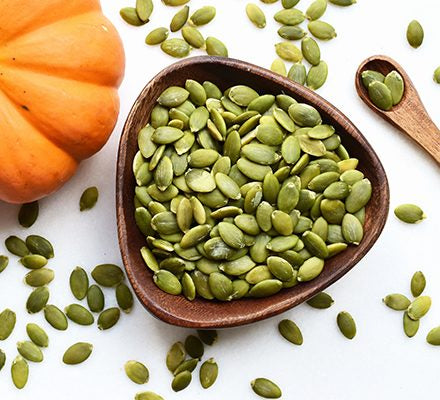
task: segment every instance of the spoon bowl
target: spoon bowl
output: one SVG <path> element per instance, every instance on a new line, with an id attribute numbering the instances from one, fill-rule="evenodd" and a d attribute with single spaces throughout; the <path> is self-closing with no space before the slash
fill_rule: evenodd
<path id="1" fill-rule="evenodd" d="M 233 59 L 213 57 L 195 57 L 179 62 L 165 69 L 150 81 L 140 94 L 128 116 L 120 142 L 117 167 L 116 202 L 119 240 L 123 262 L 134 290 L 140 301 L 153 315 L 170 324 L 196 329 L 222 328 L 243 325 L 279 314 L 307 300 L 342 277 L 362 259 L 378 238 L 385 224 L 389 208 L 389 189 L 386 175 L 381 163 L 373 149 L 364 137 L 348 118 L 337 109 L 314 92 L 279 75 L 254 65 Z M 152 273 L 146 266 L 140 254 L 140 248 L 145 245 L 145 238 L 135 224 L 133 200 L 135 185 L 132 169 L 132 162 L 137 149 L 137 134 L 149 119 L 151 111 L 162 91 L 172 85 L 183 86 L 188 78 L 202 82 L 208 80 L 216 84 L 223 90 L 233 85 L 242 84 L 250 86 L 261 93 L 284 94 L 291 95 L 299 101 L 313 105 L 321 114 L 324 123 L 333 125 L 352 157 L 359 158 L 359 168 L 372 183 L 373 195 L 366 209 L 365 234 L 360 246 L 351 246 L 344 252 L 326 261 L 324 271 L 315 279 L 288 289 L 284 289 L 274 296 L 258 299 L 249 298 L 225 302 L 209 301 L 198 298 L 190 302 L 182 296 L 172 296 L 157 288 L 152 279 Z"/>

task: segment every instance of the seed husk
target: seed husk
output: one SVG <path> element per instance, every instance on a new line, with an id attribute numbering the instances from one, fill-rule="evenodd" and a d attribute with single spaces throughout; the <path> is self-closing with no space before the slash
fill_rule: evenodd
<path id="1" fill-rule="evenodd" d="M 285 9 L 276 13 L 274 16 L 275 21 L 276 21 L 284 25 L 292 26 L 297 25 L 303 22 L 305 18 L 304 14 L 301 11 L 297 9 Z"/>
<path id="2" fill-rule="evenodd" d="M 312 307 L 318 309 L 326 309 L 330 307 L 334 302 L 333 298 L 325 292 L 321 292 L 316 295 L 307 301 L 307 304 Z"/>
<path id="3" fill-rule="evenodd" d="M 423 42 L 424 36 L 424 32 L 423 28 L 420 23 L 416 20 L 412 20 L 409 24 L 407 30 L 407 34 L 406 32 L 408 42 L 413 48 L 417 48 L 420 47 Z"/>
<path id="4" fill-rule="evenodd" d="M 205 344 L 211 346 L 217 341 L 218 335 L 216 330 L 197 330 L 197 333 L 201 341 Z"/>
<path id="5" fill-rule="evenodd" d="M 171 384 L 173 391 L 178 392 L 185 389 L 190 383 L 192 379 L 192 376 L 190 371 L 182 371 L 182 372 L 175 376 Z"/>
<path id="6" fill-rule="evenodd" d="M 419 328 L 420 322 L 419 320 L 413 321 L 408 315 L 406 311 L 403 316 L 403 326 L 406 336 L 410 337 L 410 338 L 415 336 Z"/>
<path id="7" fill-rule="evenodd" d="M 30 341 L 22 341 L 17 343 L 17 349 L 20 355 L 26 359 L 26 360 L 34 362 L 42 362 L 44 357 L 42 352 L 38 346 L 32 342 Z"/>
<path id="8" fill-rule="evenodd" d="M 57 307 L 53 305 L 46 305 L 44 308 L 44 314 L 45 318 L 50 325 L 55 329 L 63 331 L 67 329 L 68 325 L 68 321 L 66 315 Z"/>
<path id="9" fill-rule="evenodd" d="M 424 316 L 429 310 L 431 306 L 431 298 L 428 296 L 420 296 L 415 299 L 409 306 L 407 310 L 408 315 L 411 319 L 416 320 L 418 320 Z"/>
<path id="10" fill-rule="evenodd" d="M 411 303 L 411 302 L 407 297 L 403 295 L 398 293 L 394 293 L 394 294 L 387 295 L 383 300 L 384 303 L 389 307 L 395 310 L 402 311 L 407 309 Z"/>
<path id="11" fill-rule="evenodd" d="M 145 24 L 146 22 L 141 20 L 138 15 L 136 8 L 132 7 L 125 7 L 120 10 L 120 15 L 123 20 L 129 24 L 135 26 L 141 26 Z"/>
<path id="12" fill-rule="evenodd" d="M 71 273 L 69 282 L 72 293 L 76 299 L 81 300 L 86 297 L 89 285 L 88 275 L 84 269 L 80 267 L 76 267 Z"/>
<path id="13" fill-rule="evenodd" d="M 92 209 L 96 204 L 98 200 L 99 194 L 97 187 L 89 187 L 82 193 L 79 204 L 80 210 L 80 211 L 84 211 Z"/>
<path id="14" fill-rule="evenodd" d="M 28 228 L 32 226 L 36 221 L 38 217 L 39 211 L 39 205 L 38 201 L 34 201 L 34 202 L 23 204 L 20 208 L 18 216 L 18 220 L 21 226 Z"/>
<path id="15" fill-rule="evenodd" d="M 354 320 L 351 315 L 347 312 L 343 311 L 338 314 L 337 319 L 337 324 L 342 334 L 348 339 L 352 339 L 355 337 L 356 333 L 356 325 Z"/>
<path id="16" fill-rule="evenodd" d="M 87 360 L 90 356 L 92 352 L 93 348 L 92 344 L 82 342 L 78 342 L 68 348 L 65 352 L 62 359 L 65 364 L 70 365 L 74 365 L 79 364 Z"/>
<path id="17" fill-rule="evenodd" d="M 181 29 L 186 23 L 188 19 L 189 13 L 189 6 L 186 5 L 179 11 L 175 14 L 170 23 L 170 28 L 171 32 L 175 32 Z"/>
<path id="18" fill-rule="evenodd" d="M 119 320 L 120 316 L 120 312 L 119 308 L 115 307 L 104 310 L 100 314 L 97 322 L 99 330 L 106 330 L 112 328 Z"/>
<path id="19" fill-rule="evenodd" d="M 174 372 L 176 369 L 185 359 L 186 354 L 184 346 L 181 342 L 175 342 L 171 347 L 167 354 L 166 359 L 166 365 L 169 371 Z"/>
<path id="20" fill-rule="evenodd" d="M 140 362 L 134 360 L 130 360 L 125 363 L 124 367 L 127 377 L 135 383 L 141 385 L 147 383 L 149 379 L 149 372 L 146 366 Z"/>
<path id="21" fill-rule="evenodd" d="M 285 76 L 287 75 L 287 72 L 286 67 L 284 61 L 280 58 L 276 58 L 272 63 L 270 68 L 271 70 L 272 71 L 280 75 Z"/>
<path id="22" fill-rule="evenodd" d="M 256 5 L 252 3 L 248 3 L 246 7 L 246 13 L 250 21 L 258 28 L 264 28 L 266 25 L 266 18 L 264 13 L 261 9 L 261 8 Z"/>
<path id="23" fill-rule="evenodd" d="M 87 295 L 87 301 L 90 311 L 95 312 L 101 312 L 104 308 L 104 304 L 105 302 L 103 293 L 100 287 L 96 285 L 91 285 L 88 290 Z"/>
<path id="24" fill-rule="evenodd" d="M 0 314 L 0 340 L 4 340 L 8 338 L 11 334 L 14 329 L 16 322 L 16 316 L 15 312 L 9 309 L 4 309 Z"/>
<path id="25" fill-rule="evenodd" d="M 21 356 L 17 356 L 13 361 L 11 367 L 11 374 L 12 380 L 16 388 L 20 389 L 24 388 L 28 380 L 29 373 L 29 369 L 27 361 Z"/>
<path id="26" fill-rule="evenodd" d="M 29 296 L 26 303 L 26 307 L 27 311 L 31 314 L 36 313 L 42 310 L 46 305 L 50 296 L 49 289 L 45 286 L 39 287 L 33 290 L 33 291 Z"/>
<path id="27" fill-rule="evenodd" d="M 308 28 L 312 35 L 319 39 L 324 40 L 330 40 L 336 37 L 337 35 L 335 30 L 332 25 L 329 24 L 323 21 L 317 20 L 318 21 L 313 21 L 309 22 L 308 27 Z"/>
<path id="28" fill-rule="evenodd" d="M 34 287 L 40 287 L 48 284 L 53 280 L 55 275 L 53 270 L 46 268 L 40 268 L 42 269 L 37 269 L 32 271 L 25 275 L 25 276 L 24 280 L 27 285 Z"/>
<path id="29" fill-rule="evenodd" d="M 182 35 L 186 42 L 191 46 L 195 48 L 202 48 L 205 44 L 205 40 L 203 36 L 197 28 L 189 26 L 186 26 L 182 28 Z"/>
<path id="30" fill-rule="evenodd" d="M 251 382 L 251 387 L 255 393 L 261 397 L 266 398 L 280 398 L 282 394 L 281 389 L 275 383 L 268 379 L 264 378 L 257 378 Z"/>
<path id="31" fill-rule="evenodd" d="M 169 34 L 169 30 L 164 27 L 160 27 L 153 30 L 147 35 L 145 40 L 146 44 L 151 45 L 156 45 L 161 43 L 167 39 Z M 168 121 L 165 123 L 158 126 L 161 126 L 165 125 Z M 154 126 L 156 124 L 152 124 L 155 128 L 158 125 Z M 166 118 L 168 119 L 168 113 Z M 153 113 L 152 115 L 152 120 L 153 118 Z"/>
<path id="32" fill-rule="evenodd" d="M 189 55 L 191 49 L 189 45 L 185 40 L 177 38 L 172 38 L 166 40 L 161 43 L 161 47 L 162 51 L 171 56 L 177 58 L 181 58 L 185 57 Z"/>
<path id="33" fill-rule="evenodd" d="M 188 355 L 193 358 L 201 359 L 204 353 L 204 348 L 203 344 L 199 338 L 193 335 L 189 335 L 186 339 L 184 345 L 185 350 Z"/>
<path id="34" fill-rule="evenodd" d="M 36 254 L 32 254 L 30 255 L 25 256 L 19 261 L 23 264 L 22 265 L 29 269 L 39 269 L 45 266 L 48 262 L 46 258 L 40 255 Z"/>
<path id="35" fill-rule="evenodd" d="M 5 241 L 5 245 L 9 252 L 19 257 L 23 257 L 30 254 L 30 252 L 26 245 L 26 243 L 21 239 L 16 236 L 9 236 Z"/>
<path id="36" fill-rule="evenodd" d="M 416 205 L 412 204 L 403 204 L 395 208 L 394 213 L 398 219 L 406 223 L 412 224 L 421 222 L 422 220 L 426 218 L 426 215 L 421 208 Z"/>
<path id="37" fill-rule="evenodd" d="M 94 280 L 100 285 L 106 287 L 112 287 L 117 285 L 124 280 L 124 276 L 123 272 L 121 268 L 113 264 L 100 264 L 94 268 L 91 274 Z"/>
<path id="38" fill-rule="evenodd" d="M 287 340 L 292 343 L 296 345 L 302 345 L 303 343 L 303 337 L 301 332 L 298 326 L 292 321 L 288 319 L 283 319 L 285 320 L 280 321 L 278 325 L 278 329 L 281 335 Z"/>
<path id="39" fill-rule="evenodd" d="M 41 327 L 34 323 L 30 323 L 26 325 L 26 331 L 29 337 L 34 344 L 40 347 L 48 347 L 49 341 L 48 335 L 47 334 Z"/>
<path id="40" fill-rule="evenodd" d="M 78 324 L 86 326 L 89 325 L 93 324 L 94 320 L 94 318 L 92 314 L 85 308 L 81 305 L 77 304 L 71 304 L 65 308 L 65 313 L 70 320 Z"/>
<path id="41" fill-rule="evenodd" d="M 321 60 L 318 64 L 311 67 L 307 75 L 307 86 L 313 90 L 316 90 L 323 86 L 327 79 L 328 73 L 328 67 L 325 61 Z"/>
<path id="42" fill-rule="evenodd" d="M 147 392 L 141 392 L 136 394 L 135 396 L 135 400 L 164 400 L 163 397 L 155 393 L 150 391 L 145 391 Z"/>
<path id="43" fill-rule="evenodd" d="M 210 358 L 202 364 L 199 375 L 201 386 L 205 389 L 206 389 L 212 386 L 215 382 L 217 378 L 218 374 L 218 366 L 216 362 L 215 362 L 213 358 Z"/>
<path id="44" fill-rule="evenodd" d="M 286 61 L 294 62 L 295 63 L 300 62 L 303 58 L 303 56 L 300 49 L 292 43 L 290 42 L 280 42 L 275 45 L 275 49 L 278 56 L 282 59 Z"/>
<path id="45" fill-rule="evenodd" d="M 391 92 L 389 88 L 385 84 L 378 81 L 374 81 L 368 85 L 368 94 L 370 99 L 374 105 L 383 110 L 387 111 L 391 109 L 393 105 L 393 100 Z"/>
<path id="46" fill-rule="evenodd" d="M 435 327 L 429 332 L 426 338 L 426 340 L 429 344 L 437 346 L 440 345 L 440 327 Z"/>
<path id="47" fill-rule="evenodd" d="M 201 26 L 207 24 L 212 21 L 215 17 L 216 15 L 216 8 L 212 6 L 205 6 L 195 11 L 191 16 L 189 20 L 189 23 L 194 26 Z"/>
<path id="48" fill-rule="evenodd" d="M 412 277 L 411 282 L 411 292 L 414 297 L 417 297 L 421 295 L 425 288 L 426 284 L 426 279 L 422 271 L 416 271 Z"/>
<path id="49" fill-rule="evenodd" d="M 306 9 L 305 16 L 310 20 L 317 20 L 323 16 L 327 8 L 327 0 L 315 0 L 315 1 L 311 3 L 307 10 Z"/>

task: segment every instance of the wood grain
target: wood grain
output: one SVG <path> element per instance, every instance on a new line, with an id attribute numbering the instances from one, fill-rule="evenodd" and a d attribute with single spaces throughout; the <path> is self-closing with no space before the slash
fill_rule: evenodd
<path id="1" fill-rule="evenodd" d="M 123 262 L 135 292 L 142 304 L 154 315 L 167 323 L 190 328 L 223 328 L 246 324 L 276 315 L 305 301 L 343 276 L 360 261 L 373 245 L 381 233 L 388 215 L 389 205 L 389 191 L 387 178 L 381 163 L 376 154 L 364 137 L 345 115 L 318 95 L 304 87 L 267 70 L 238 60 L 214 57 L 197 57 L 187 59 L 168 67 L 151 80 L 138 97 L 126 121 L 120 143 L 117 167 L 117 183 L 116 202 L 119 240 Z M 156 287 L 152 279 L 152 273 L 145 265 L 139 253 L 140 248 L 145 245 L 145 238 L 135 224 L 133 203 L 135 183 L 132 171 L 132 161 L 137 149 L 137 133 L 148 121 L 156 100 L 163 90 L 172 85 L 183 86 L 188 77 L 201 82 L 211 80 L 222 89 L 238 84 L 248 85 L 262 93 L 280 94 L 285 93 L 293 96 L 300 102 L 306 102 L 313 105 L 320 111 L 324 122 L 333 125 L 349 152 L 360 161 L 360 168 L 372 183 L 373 189 L 373 196 L 366 210 L 365 237 L 358 247 L 350 246 L 348 250 L 327 261 L 325 268 L 321 275 L 313 281 L 283 290 L 273 297 L 259 299 L 243 299 L 225 303 L 200 299 L 190 302 L 182 296 L 168 295 Z"/>
<path id="2" fill-rule="evenodd" d="M 362 62 L 358 69 L 355 79 L 356 90 L 361 98 L 372 110 L 411 138 L 433 157 L 436 162 L 440 165 L 440 131 L 431 119 L 424 106 L 417 91 L 408 75 L 405 71 L 396 61 L 389 57 L 381 55 L 377 55 L 369 58 Z M 405 89 L 401 102 L 388 111 L 381 110 L 372 103 L 368 96 L 368 92 L 362 83 L 361 75 L 364 70 L 373 70 L 381 72 L 385 75 L 395 69 L 403 78 L 405 83 Z"/>

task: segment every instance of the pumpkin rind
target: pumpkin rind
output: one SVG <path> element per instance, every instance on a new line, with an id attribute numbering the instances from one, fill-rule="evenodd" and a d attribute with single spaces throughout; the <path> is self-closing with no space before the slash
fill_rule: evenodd
<path id="1" fill-rule="evenodd" d="M 55 191 L 74 174 L 80 161 L 91 156 L 102 148 L 113 130 L 119 111 L 119 99 L 117 91 L 124 73 L 124 52 L 118 33 L 102 13 L 98 0 L 76 0 L 72 3 L 61 0 L 27 0 L 24 7 L 22 0 L 5 0 L 0 3 L 0 159 L 2 163 L 0 170 L 0 199 L 12 203 L 22 203 L 37 200 Z"/>

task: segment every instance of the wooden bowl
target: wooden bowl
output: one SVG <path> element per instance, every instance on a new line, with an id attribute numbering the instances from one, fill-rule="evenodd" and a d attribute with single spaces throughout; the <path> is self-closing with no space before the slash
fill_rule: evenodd
<path id="1" fill-rule="evenodd" d="M 345 115 L 314 92 L 279 75 L 254 65 L 233 59 L 214 57 L 197 57 L 187 59 L 170 66 L 154 77 L 142 91 L 130 112 L 124 127 L 120 143 L 117 166 L 116 202 L 119 240 L 123 262 L 134 291 L 143 305 L 155 316 L 168 323 L 179 326 L 198 329 L 221 328 L 243 325 L 279 314 L 307 300 L 339 279 L 358 263 L 370 249 L 378 238 L 385 224 L 389 209 L 389 189 L 386 174 L 378 157 L 366 139 Z M 192 302 L 187 300 L 182 296 L 173 296 L 165 293 L 155 286 L 152 277 L 152 273 L 146 266 L 140 254 L 140 248 L 145 245 L 145 238 L 136 225 L 134 217 L 135 208 L 133 203 L 135 184 L 132 169 L 132 162 L 137 149 L 137 133 L 147 122 L 158 97 L 163 90 L 172 85 L 183 86 L 188 78 L 202 82 L 206 80 L 212 81 L 222 89 L 239 84 L 245 84 L 263 93 L 281 94 L 285 93 L 294 97 L 300 102 L 309 103 L 318 109 L 325 123 L 333 125 L 352 156 L 358 158 L 360 169 L 372 183 L 373 194 L 366 210 L 365 237 L 359 246 L 351 246 L 344 252 L 326 261 L 325 267 L 320 276 L 313 280 L 282 291 L 271 297 L 259 299 L 248 298 L 226 302 L 209 301 L 198 298 Z"/>

